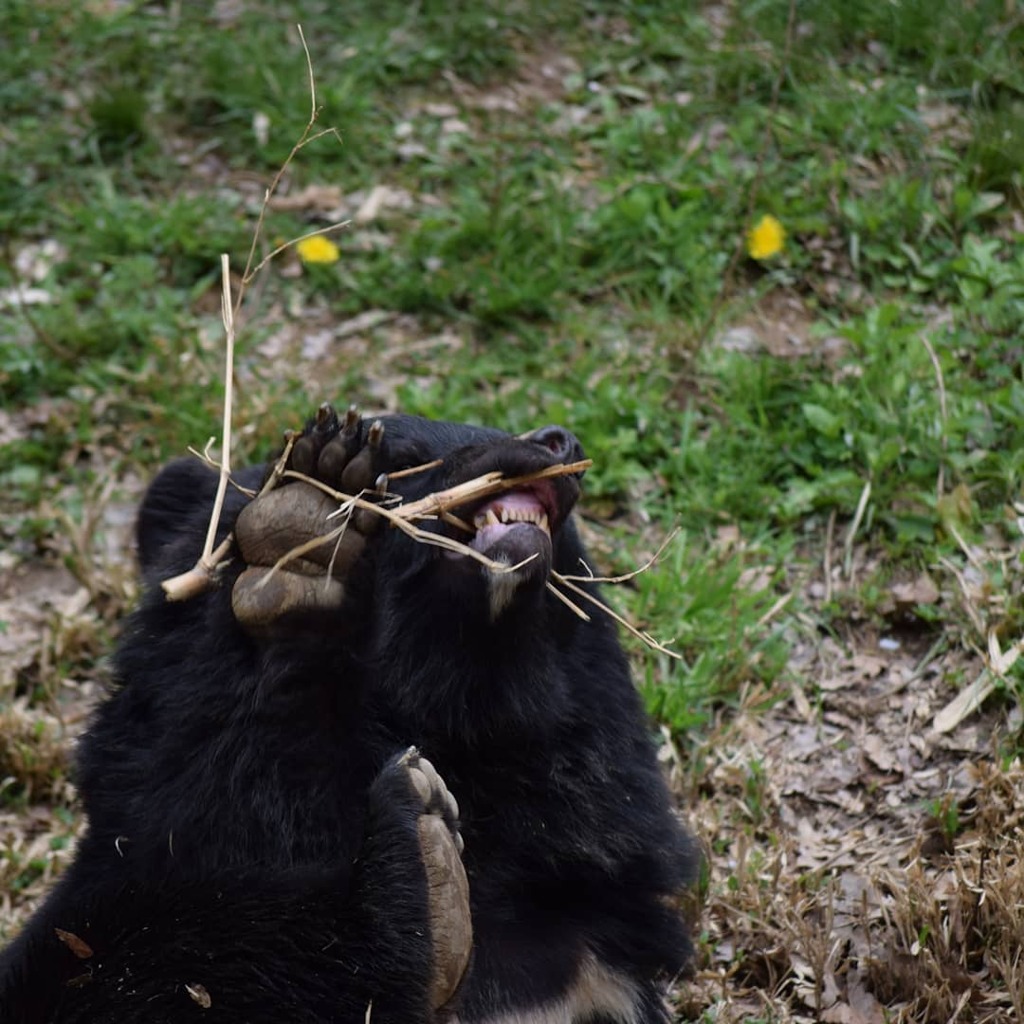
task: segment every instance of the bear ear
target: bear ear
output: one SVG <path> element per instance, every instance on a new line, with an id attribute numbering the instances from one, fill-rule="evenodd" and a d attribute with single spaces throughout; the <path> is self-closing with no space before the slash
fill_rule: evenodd
<path id="1" fill-rule="evenodd" d="M 183 536 L 204 528 L 216 493 L 218 473 L 194 458 L 183 458 L 174 461 L 161 471 L 148 489 L 139 511 L 136 527 L 136 537 L 141 567 L 145 573 L 158 562 L 168 546 Z"/>

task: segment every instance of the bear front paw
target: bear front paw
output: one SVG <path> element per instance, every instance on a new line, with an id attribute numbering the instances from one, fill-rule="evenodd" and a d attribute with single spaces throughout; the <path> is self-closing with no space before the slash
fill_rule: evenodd
<path id="1" fill-rule="evenodd" d="M 380 527 L 381 519 L 371 511 L 344 509 L 336 499 L 313 484 L 286 479 L 283 484 L 252 500 L 240 513 L 233 528 L 238 549 L 247 567 L 233 584 L 232 607 L 237 621 L 252 633 L 272 633 L 300 624 L 315 625 L 319 613 L 337 613 L 343 606 L 351 577 L 361 560 L 369 537 Z M 384 464 L 383 427 L 376 421 L 367 427 L 353 408 L 341 421 L 332 407 L 324 404 L 292 447 L 284 468 L 322 482 L 331 489 L 358 496 L 371 489 Z"/>

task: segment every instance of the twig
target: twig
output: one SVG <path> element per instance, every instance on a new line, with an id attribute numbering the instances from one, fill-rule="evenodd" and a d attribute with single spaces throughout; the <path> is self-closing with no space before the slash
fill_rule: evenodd
<path id="1" fill-rule="evenodd" d="M 226 338 L 225 369 L 225 390 L 222 426 L 222 445 L 218 484 L 202 554 L 194 567 L 189 571 L 162 584 L 167 600 L 182 600 L 209 587 L 219 564 L 231 548 L 232 539 L 230 535 L 214 550 L 215 541 L 230 475 L 230 456 L 233 395 L 233 367 L 235 332 L 230 280 L 229 255 L 221 254 L 222 283 L 222 302 L 221 309 Z"/>
<path id="2" fill-rule="evenodd" d="M 470 557 L 492 572 L 504 574 L 517 571 L 538 557 L 534 554 L 513 566 L 494 561 L 475 549 L 448 536 L 427 531 L 414 525 L 413 519 L 433 519 L 447 515 L 447 509 L 491 494 L 518 488 L 537 480 L 578 472 L 590 465 L 590 459 L 575 463 L 553 465 L 532 475 L 504 478 L 500 472 L 495 471 L 427 496 L 423 499 L 393 508 L 338 491 L 323 482 L 293 470 L 285 470 L 282 476 L 309 484 L 340 503 L 339 513 L 348 516 L 356 509 L 363 509 L 381 516 L 416 541 Z M 594 605 L 646 645 L 672 658 L 681 660 L 681 656 L 635 626 L 574 582 L 602 582 L 601 578 L 564 576 L 552 570 L 552 579 Z M 346 523 L 322 536 L 313 538 L 289 551 L 278 560 L 264 579 L 263 584 L 279 569 L 310 551 L 339 539 L 347 525 L 347 518 Z M 545 586 L 584 621 L 591 621 L 590 616 L 549 580 Z M 650 567 L 678 532 L 674 530 L 652 558 L 635 572 L 619 577 L 604 578 L 608 582 L 626 581 Z M 762 621 L 767 620 L 789 601 L 790 595 L 778 602 Z"/>
<path id="3" fill-rule="evenodd" d="M 573 602 L 564 594 L 555 587 L 549 579 L 546 583 L 547 590 L 563 603 L 584 622 L 590 622 L 591 618 L 586 612 Z"/>
<path id="4" fill-rule="evenodd" d="M 794 592 L 789 592 L 775 601 L 771 607 L 765 613 L 761 615 L 757 621 L 757 627 L 762 628 L 782 610 L 788 605 L 795 595 Z"/>
<path id="5" fill-rule="evenodd" d="M 280 244 L 262 259 L 243 279 L 243 284 L 250 282 L 266 264 L 273 260 L 276 256 L 300 242 L 347 226 L 352 222 L 346 219 L 310 231 Z"/>
<path id="6" fill-rule="evenodd" d="M 231 433 L 233 398 L 233 368 L 235 333 L 234 316 L 231 293 L 229 256 L 221 253 L 222 289 L 222 316 L 225 332 L 225 388 L 222 423 L 222 442 L 219 481 L 200 564 L 209 571 L 213 568 L 210 562 L 230 474 Z"/>
<path id="7" fill-rule="evenodd" d="M 565 586 L 575 594 L 592 604 L 608 615 L 635 637 L 649 647 L 677 660 L 682 660 L 682 655 L 664 646 L 649 634 L 638 629 L 597 598 L 589 593 L 570 579 L 552 571 L 552 577 L 556 582 Z"/>
<path id="8" fill-rule="evenodd" d="M 670 543 L 679 535 L 680 531 L 678 527 L 672 530 L 653 555 L 644 563 L 634 571 L 622 575 L 611 577 L 596 577 L 590 571 L 589 566 L 583 563 L 589 574 L 585 576 L 566 575 L 560 576 L 563 580 L 581 583 L 589 582 L 611 584 L 617 584 L 630 581 L 651 568 L 660 558 Z"/>
<path id="9" fill-rule="evenodd" d="M 315 78 L 312 61 L 301 24 L 297 24 L 296 26 L 303 48 L 306 59 L 309 81 L 309 87 L 311 102 L 311 107 L 310 124 L 314 123 L 318 115 L 316 96 Z"/>
<path id="10" fill-rule="evenodd" d="M 411 519 L 442 514 L 450 508 L 494 494 L 518 488 L 540 480 L 583 472 L 592 466 L 592 460 L 588 459 L 569 464 L 558 463 L 532 474 L 508 478 L 495 471 L 402 506 L 402 515 Z"/>
<path id="11" fill-rule="evenodd" d="M 220 469 L 220 462 L 209 455 L 208 450 L 210 444 L 214 443 L 215 439 L 211 438 L 207 448 L 201 452 L 197 449 L 191 446 L 187 446 L 187 451 L 197 458 L 212 470 L 219 473 Z M 242 485 L 232 478 L 229 483 L 235 490 L 251 499 L 256 496 L 256 491 Z"/>
<path id="12" fill-rule="evenodd" d="M 293 147 L 266 190 L 259 212 L 242 278 L 242 287 L 239 291 L 236 308 L 236 313 L 241 304 L 244 287 L 248 285 L 263 266 L 281 250 L 280 248 L 253 267 L 256 250 L 262 235 L 262 230 L 270 200 L 276 191 L 283 177 L 297 154 L 307 145 L 326 135 L 334 135 L 340 144 L 341 138 L 336 129 L 332 127 L 313 133 L 314 126 L 319 116 L 319 110 L 316 105 L 315 77 L 312 62 L 301 25 L 298 30 L 306 59 L 310 85 L 311 101 L 311 112 L 310 117 L 298 141 Z M 326 228 L 311 234 L 319 234 L 331 228 Z"/>
<path id="13" fill-rule="evenodd" d="M 311 115 L 299 139 L 273 178 L 260 207 L 243 273 L 236 297 L 232 301 L 229 258 L 227 254 L 221 254 L 222 286 L 222 316 L 226 337 L 225 396 L 218 486 L 202 555 L 193 569 L 161 584 L 169 600 L 182 600 L 211 586 L 215 569 L 231 548 L 231 535 L 214 552 L 213 547 L 230 475 L 231 430 L 235 325 L 247 288 L 257 273 L 282 251 L 297 242 L 337 227 L 333 225 L 306 234 L 277 247 L 254 267 L 253 263 L 270 200 L 295 156 L 306 145 L 327 134 L 332 134 L 341 141 L 336 129 L 331 128 L 312 134 L 319 113 L 316 103 L 315 79 L 312 61 L 302 28 L 297 25 L 306 60 L 311 98 Z M 273 485 L 269 481 L 264 490 Z"/>
<path id="14" fill-rule="evenodd" d="M 260 497 L 277 487 L 287 468 L 287 462 L 294 446 L 300 435 L 298 432 L 288 430 L 285 434 L 285 446 L 275 463 L 274 467 L 261 488 L 259 493 Z"/>
<path id="15" fill-rule="evenodd" d="M 438 458 L 426 463 L 406 469 L 394 472 L 388 474 L 388 479 L 391 480 L 403 479 L 440 466 L 443 464 L 443 459 Z"/>

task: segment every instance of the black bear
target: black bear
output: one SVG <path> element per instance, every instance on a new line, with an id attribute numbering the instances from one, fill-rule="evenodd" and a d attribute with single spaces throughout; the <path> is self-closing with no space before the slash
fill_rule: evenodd
<path id="1" fill-rule="evenodd" d="M 225 569 L 221 588 L 183 603 L 167 603 L 157 583 L 193 564 L 201 547 L 217 480 L 199 463 L 178 462 L 158 476 L 139 511 L 139 547 L 148 595 L 126 628 L 115 662 L 119 688 L 100 708 L 79 750 L 78 780 L 90 825 L 73 862 L 50 898 L 0 960 L 0 1020 L 24 1022 L 343 1022 L 347 1024 L 659 1024 L 668 1020 L 662 985 L 686 965 L 692 949 L 674 899 L 695 877 L 697 853 L 673 813 L 614 625 L 602 614 L 583 621 L 547 589 L 551 570 L 577 573 L 584 553 L 570 515 L 580 487 L 572 475 L 545 480 L 455 510 L 428 529 L 466 539 L 473 550 L 515 569 L 496 574 L 469 557 L 414 541 L 365 512 L 354 514 L 342 535 L 269 575 L 280 551 L 333 530 L 337 505 L 306 484 L 290 483 L 253 501 L 235 492 L 222 515 L 222 535 L 233 525 L 240 555 Z M 381 483 L 408 502 L 494 470 L 518 477 L 582 455 L 573 434 L 553 426 L 517 439 L 499 431 L 397 415 L 372 426 L 322 410 L 292 451 L 289 466 L 351 493 Z M 262 469 L 242 479 L 258 485 Z"/>

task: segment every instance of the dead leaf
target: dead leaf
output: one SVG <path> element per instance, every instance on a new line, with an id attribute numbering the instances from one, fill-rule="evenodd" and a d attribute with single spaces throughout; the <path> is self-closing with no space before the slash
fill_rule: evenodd
<path id="1" fill-rule="evenodd" d="M 822 1021 L 828 1024 L 881 1024 L 885 1020 L 880 1007 L 877 1013 L 873 1012 L 865 1014 L 858 1009 L 848 1004 L 839 1003 L 823 1011 L 821 1017 Z"/>
<path id="2" fill-rule="evenodd" d="M 896 584 L 891 587 L 890 591 L 898 607 L 906 608 L 921 605 L 930 605 L 938 602 L 940 595 L 938 587 L 927 573 L 923 573 L 912 581 Z"/>
<path id="3" fill-rule="evenodd" d="M 825 692 L 835 692 L 850 687 L 857 681 L 853 676 L 847 675 L 822 678 L 818 683 L 819 689 Z"/>
<path id="4" fill-rule="evenodd" d="M 861 653 L 856 653 L 850 662 L 850 666 L 857 672 L 866 678 L 872 678 L 881 674 L 888 667 L 888 661 L 873 655 Z"/>
<path id="5" fill-rule="evenodd" d="M 440 119 L 445 119 L 452 118 L 458 115 L 459 111 L 458 107 L 448 103 L 431 102 L 425 104 L 423 108 L 424 112 L 430 116 Z"/>
<path id="6" fill-rule="evenodd" d="M 729 550 L 740 545 L 741 541 L 741 534 L 739 528 L 735 525 L 729 524 L 717 528 L 715 532 L 715 537 L 714 541 L 715 545 L 725 551 Z"/>
<path id="7" fill-rule="evenodd" d="M 296 193 L 272 197 L 267 205 L 272 209 L 286 211 L 295 211 L 314 210 L 323 212 L 336 210 L 343 205 L 343 193 L 339 186 L 310 184 Z"/>
<path id="8" fill-rule="evenodd" d="M 94 955 L 94 951 L 87 943 L 74 933 L 56 927 L 54 931 L 59 940 L 66 945 L 77 958 L 82 959 L 89 959 Z"/>
<path id="9" fill-rule="evenodd" d="M 877 735 L 869 734 L 861 741 L 861 748 L 865 756 L 878 768 L 884 772 L 902 774 L 902 770 L 898 756 L 890 744 Z"/>
<path id="10" fill-rule="evenodd" d="M 385 185 L 377 185 L 372 188 L 353 216 L 353 221 L 357 224 L 364 224 L 374 221 L 383 209 L 390 209 L 407 210 L 415 206 L 415 201 L 411 193 L 406 190 L 393 188 Z"/>
<path id="11" fill-rule="evenodd" d="M 381 309 L 370 309 L 337 325 L 334 329 L 334 337 L 341 339 L 373 329 L 396 318 L 398 314 L 392 311 Z"/>
<path id="12" fill-rule="evenodd" d="M 940 734 L 950 732 L 966 718 L 980 707 L 997 686 L 998 678 L 988 671 L 984 671 L 952 701 L 937 713 L 933 721 L 933 729 Z"/>
<path id="13" fill-rule="evenodd" d="M 446 118 L 442 123 L 441 129 L 443 135 L 466 133 L 470 131 L 470 126 L 460 118 Z"/>
<path id="14" fill-rule="evenodd" d="M 212 1003 L 211 997 L 207 989 L 199 983 L 185 984 L 186 990 L 191 998 L 203 1009 L 207 1009 L 211 1007 Z"/>
<path id="15" fill-rule="evenodd" d="M 882 1024 L 886 1020 L 886 1015 L 881 1003 L 867 988 L 863 977 L 859 970 L 853 970 L 847 978 L 846 994 L 850 1002 L 850 1009 L 856 1011 L 859 1020 L 866 1024 Z"/>

